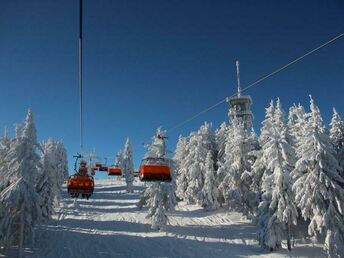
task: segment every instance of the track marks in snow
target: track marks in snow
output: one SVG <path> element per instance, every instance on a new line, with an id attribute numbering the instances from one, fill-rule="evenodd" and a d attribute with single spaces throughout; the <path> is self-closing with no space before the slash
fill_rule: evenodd
<path id="1" fill-rule="evenodd" d="M 56 214 L 55 219 L 37 229 L 37 244 L 32 255 L 26 257 L 48 258 L 53 257 L 73 258 L 118 257 L 257 257 L 285 257 L 286 254 L 266 253 L 259 248 L 255 239 L 256 228 L 240 214 L 223 210 L 208 212 L 196 206 L 180 203 L 176 210 L 169 213 L 169 223 L 164 232 L 155 231 L 151 229 L 150 220 L 146 218 L 147 211 L 137 209 L 136 204 L 139 199 L 139 193 L 142 189 L 142 185 L 135 185 L 135 193 L 126 195 L 124 182 L 117 180 L 96 181 L 95 193 L 90 200 L 79 200 L 78 205 L 74 205 L 72 200 L 65 196 L 64 203 Z"/>

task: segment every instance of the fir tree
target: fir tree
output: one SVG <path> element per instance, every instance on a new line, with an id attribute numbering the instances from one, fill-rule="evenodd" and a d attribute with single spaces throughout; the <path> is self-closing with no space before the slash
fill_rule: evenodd
<path id="1" fill-rule="evenodd" d="M 262 227 L 258 234 L 259 240 L 262 246 L 271 249 L 280 248 L 283 237 L 287 236 L 288 249 L 291 250 L 291 225 L 296 224 L 297 212 L 296 205 L 294 204 L 289 175 L 295 163 L 295 157 L 293 149 L 289 143 L 288 131 L 284 121 L 284 114 L 281 107 L 279 99 L 278 99 L 271 126 L 269 130 L 270 136 L 266 140 L 262 147 L 264 160 L 265 162 L 264 166 L 268 172 L 263 178 L 262 201 L 259 206 L 259 225 Z"/>
<path id="2" fill-rule="evenodd" d="M 216 209 L 218 206 L 218 201 L 217 203 L 218 196 L 218 192 L 217 188 L 215 184 L 215 175 L 214 162 L 211 151 L 208 151 L 208 153 L 205 162 L 205 178 L 204 185 L 202 191 L 202 207 L 203 207 L 208 210 Z"/>
<path id="3" fill-rule="evenodd" d="M 184 201 L 185 197 L 186 199 L 185 192 L 188 186 L 188 176 L 186 166 L 186 158 L 188 154 L 188 138 L 182 137 L 180 136 L 178 141 L 173 160 L 175 165 L 176 185 L 176 196 Z"/>
<path id="4" fill-rule="evenodd" d="M 185 198 L 189 203 L 193 203 L 202 204 L 202 196 L 201 192 L 204 185 L 205 166 L 205 162 L 208 151 L 214 153 L 215 147 L 215 140 L 213 132 L 210 124 L 208 123 L 203 124 L 197 133 L 191 133 L 188 148 L 188 153 L 185 164 L 189 178 L 188 182 L 188 186 L 185 193 Z"/>
<path id="5" fill-rule="evenodd" d="M 341 175 L 344 179 L 344 123 L 340 116 L 334 108 L 333 109 L 333 117 L 332 115 L 330 134 L 331 141 L 335 149 L 336 153 L 337 160 L 338 160 L 341 171 Z"/>
<path id="6" fill-rule="evenodd" d="M 39 164 L 39 157 L 36 152 L 37 146 L 36 130 L 31 109 L 29 109 L 24 126 L 21 130 L 17 130 L 16 138 L 8 151 L 7 157 L 8 163 L 8 170 L 7 174 L 10 179 L 10 185 L 1 192 L 0 199 L 1 206 L 0 213 L 6 215 L 0 217 L 0 231 L 4 236 L 1 241 L 8 247 L 15 242 L 20 244 L 21 237 L 28 241 L 32 236 L 32 231 L 39 218 L 40 211 L 38 206 L 39 202 L 39 196 L 36 192 L 35 187 Z M 21 232 L 20 225 L 22 225 L 23 231 Z"/>
<path id="7" fill-rule="evenodd" d="M 295 180 L 293 187 L 295 194 L 295 199 L 302 216 L 305 220 L 309 219 L 308 234 L 316 239 L 321 234 L 326 234 L 326 240 L 324 248 L 330 257 L 339 257 L 344 251 L 343 242 L 344 244 L 344 222 L 343 217 L 344 191 L 343 187 L 344 179 L 338 175 L 339 166 L 335 156 L 335 152 L 322 120 L 319 108 L 315 105 L 314 101 L 311 97 L 310 106 L 311 112 L 308 116 L 309 118 L 303 130 L 301 140 L 297 150 L 298 160 L 292 174 Z"/>
<path id="8" fill-rule="evenodd" d="M 126 180 L 127 190 L 128 193 L 133 193 L 134 170 L 133 158 L 133 154 L 131 144 L 128 138 L 127 140 L 124 148 L 123 155 L 122 166 L 125 179 Z"/>

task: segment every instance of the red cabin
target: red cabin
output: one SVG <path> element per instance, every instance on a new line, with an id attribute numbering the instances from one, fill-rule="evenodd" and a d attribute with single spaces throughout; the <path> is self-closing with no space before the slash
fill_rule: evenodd
<path id="1" fill-rule="evenodd" d="M 108 170 L 108 175 L 111 176 L 120 176 L 122 175 L 122 171 L 121 168 L 117 167 L 109 167 Z"/>
<path id="2" fill-rule="evenodd" d="M 95 165 L 95 167 L 99 168 L 102 167 L 102 164 L 98 162 L 96 162 Z"/>
<path id="3" fill-rule="evenodd" d="M 86 174 L 87 175 L 80 174 L 76 174 L 74 175 L 69 177 L 67 185 L 67 189 L 69 194 L 73 197 L 77 198 L 80 194 L 88 199 L 93 193 L 94 189 L 94 182 L 93 177 L 90 176 Z"/>
<path id="4" fill-rule="evenodd" d="M 171 173 L 168 160 L 163 158 L 147 158 L 142 161 L 139 172 L 139 177 L 141 181 L 165 181 L 169 182 L 172 180 Z"/>

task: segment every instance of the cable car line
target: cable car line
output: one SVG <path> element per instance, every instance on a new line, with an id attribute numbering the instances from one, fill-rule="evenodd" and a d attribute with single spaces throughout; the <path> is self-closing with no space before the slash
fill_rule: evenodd
<path id="1" fill-rule="evenodd" d="M 305 58 L 310 55 L 329 45 L 344 36 L 344 33 L 342 33 L 317 47 L 301 56 L 288 63 L 268 74 L 255 81 L 242 89 L 241 92 L 244 92 L 251 88 L 252 88 L 263 81 L 273 76 Z M 236 93 L 232 95 L 223 99 L 215 104 L 205 109 L 185 120 L 166 130 L 169 132 L 173 131 L 176 129 L 193 120 L 201 115 L 210 111 L 220 105 L 224 103 L 228 100 L 228 98 L 234 97 L 237 95 Z"/>
<path id="2" fill-rule="evenodd" d="M 83 51 L 82 36 L 83 32 L 82 28 L 83 14 L 83 4 L 82 6 L 83 1 L 81 0 L 80 1 L 79 8 L 79 84 L 80 104 L 80 147 L 82 151 L 83 145 Z"/>

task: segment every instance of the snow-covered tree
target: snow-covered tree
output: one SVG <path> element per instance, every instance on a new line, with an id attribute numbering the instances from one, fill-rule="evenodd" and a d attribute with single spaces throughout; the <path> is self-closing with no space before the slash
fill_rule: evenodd
<path id="1" fill-rule="evenodd" d="M 298 159 L 295 168 L 291 174 L 294 178 L 293 190 L 295 193 L 295 200 L 303 218 L 311 220 L 308 229 L 309 236 L 316 238 L 321 234 L 326 234 L 326 239 L 324 247 L 330 257 L 340 257 L 344 252 L 344 222 L 343 218 L 344 200 L 344 179 L 337 173 L 340 169 L 337 161 L 335 157 L 335 151 L 325 128 L 319 109 L 315 104 L 311 97 L 310 104 L 311 113 L 308 115 L 309 119 L 303 129 L 301 140 L 297 149 Z"/>
<path id="2" fill-rule="evenodd" d="M 29 109 L 24 125 L 21 130 L 17 130 L 16 138 L 13 142 L 6 156 L 8 163 L 8 170 L 6 173 L 9 179 L 10 177 L 9 185 L 1 192 L 0 199 L 1 206 L 0 207 L 0 231 L 3 235 L 1 238 L 2 244 L 9 246 L 15 242 L 21 246 L 24 240 L 30 240 L 33 228 L 39 217 L 39 196 L 36 192 L 35 187 L 39 164 L 39 157 L 37 154 L 37 145 L 36 130 L 31 109 Z"/>
<path id="3" fill-rule="evenodd" d="M 215 138 L 216 158 L 216 162 L 215 167 L 216 171 L 215 182 L 216 187 L 219 187 L 221 183 L 224 179 L 226 172 L 224 168 L 225 158 L 226 143 L 226 139 L 228 134 L 228 130 L 229 126 L 224 122 L 220 125 L 220 128 L 215 131 Z M 218 202 L 220 206 L 225 202 L 225 198 L 222 194 L 222 191 L 218 191 Z"/>
<path id="4" fill-rule="evenodd" d="M 62 185 L 65 179 L 66 169 L 68 173 L 66 152 L 62 142 L 54 142 L 51 138 L 45 143 L 41 144 L 42 153 L 41 160 L 41 172 L 39 176 L 37 186 L 36 184 L 36 189 L 41 198 L 40 197 L 40 201 L 41 213 L 42 219 L 49 219 L 53 213 L 56 206 L 61 199 L 62 189 Z"/>
<path id="5" fill-rule="evenodd" d="M 188 185 L 188 178 L 187 169 L 185 164 L 186 162 L 186 158 L 188 154 L 188 138 L 182 137 L 180 136 L 176 147 L 175 154 L 173 160 L 175 165 L 176 187 L 176 196 L 181 199 L 183 200 L 186 198 L 185 193 L 186 190 Z"/>
<path id="6" fill-rule="evenodd" d="M 227 134 L 225 152 L 225 163 L 219 168 L 218 173 L 222 170 L 225 175 L 223 181 L 220 183 L 219 188 L 228 205 L 242 209 L 247 215 L 250 209 L 250 189 L 251 181 L 250 164 L 247 162 L 248 154 L 251 150 L 250 142 L 248 140 L 248 134 L 245 129 L 243 123 L 238 119 L 234 118 Z"/>
<path id="7" fill-rule="evenodd" d="M 115 157 L 114 167 L 119 168 L 121 168 L 122 170 L 123 164 L 123 154 L 121 150 L 119 151 L 118 152 Z"/>
<path id="8" fill-rule="evenodd" d="M 133 193 L 134 170 L 133 155 L 132 147 L 129 139 L 127 139 L 124 149 L 123 153 L 122 166 L 123 171 L 126 182 L 127 188 L 127 192 L 129 193 Z"/>
<path id="9" fill-rule="evenodd" d="M 203 207 L 208 210 L 216 209 L 219 205 L 217 200 L 218 198 L 218 191 L 217 187 L 215 183 L 215 173 L 213 155 L 211 151 L 208 151 L 208 153 L 205 162 L 205 176 L 204 185 L 201 193 L 202 195 L 202 207 Z"/>
<path id="10" fill-rule="evenodd" d="M 289 175 L 293 168 L 295 161 L 295 157 L 293 149 L 287 139 L 290 139 L 288 131 L 284 121 L 284 115 L 278 98 L 272 121 L 268 120 L 272 122 L 264 133 L 269 134 L 262 146 L 262 157 L 264 161 L 263 167 L 267 170 L 262 179 L 262 201 L 260 202 L 258 211 L 260 230 L 258 234 L 259 240 L 262 246 L 272 250 L 281 247 L 281 242 L 284 236 L 287 236 L 288 249 L 291 250 L 291 225 L 296 224 L 297 212 L 296 206 L 293 201 L 293 197 L 291 187 L 291 183 Z M 268 113 L 271 109 L 267 109 Z"/>
<path id="11" fill-rule="evenodd" d="M 333 117 L 332 115 L 330 134 L 331 141 L 335 149 L 337 155 L 336 156 L 339 163 L 339 165 L 341 169 L 341 175 L 344 179 L 344 123 L 340 116 L 337 112 L 335 108 L 333 108 Z"/>
<path id="12" fill-rule="evenodd" d="M 163 230 L 168 220 L 166 215 L 166 211 L 173 209 L 176 203 L 175 196 L 175 187 L 172 179 L 172 182 L 157 182 L 147 183 L 147 186 L 143 193 L 142 197 L 138 205 L 139 207 L 146 206 L 149 208 L 147 217 L 152 219 L 152 229 Z M 148 147 L 148 151 L 144 158 L 162 158 L 168 160 L 165 143 L 166 132 L 159 127 L 156 134 L 152 140 L 152 144 Z M 172 177 L 173 175 L 173 166 L 172 164 L 171 169 Z"/>
<path id="13" fill-rule="evenodd" d="M 304 108 L 301 104 L 295 105 L 295 104 L 289 109 L 288 122 L 289 135 L 290 139 L 288 139 L 288 140 L 295 150 L 296 150 L 301 139 L 303 129 L 306 123 L 306 116 L 307 116 L 306 112 Z"/>
<path id="14" fill-rule="evenodd" d="M 68 171 L 68 158 L 67 151 L 64 145 L 63 141 L 58 141 L 56 147 L 55 153 L 57 165 L 58 182 L 60 186 L 61 185 L 67 180 L 69 176 Z M 60 195 L 57 195 L 58 199 L 60 199 Z"/>
<path id="15" fill-rule="evenodd" d="M 266 185 L 267 180 L 263 186 L 262 184 L 263 176 L 267 179 L 270 176 L 271 172 L 266 169 L 266 157 L 263 150 L 262 146 L 264 146 L 269 139 L 272 134 L 272 130 L 274 122 L 275 107 L 272 99 L 268 108 L 266 108 L 266 113 L 265 118 L 262 124 L 261 132 L 258 140 L 260 145 L 261 149 L 256 152 L 257 159 L 256 160 L 252 167 L 252 183 L 251 188 L 256 194 L 256 199 L 258 200 L 262 199 L 262 188 L 267 187 L 263 192 L 270 192 L 270 184 Z M 266 196 L 263 198 L 271 196 L 268 194 L 263 194 Z M 269 200 L 272 198 L 268 198 Z"/>
<path id="16" fill-rule="evenodd" d="M 186 159 L 185 165 L 187 170 L 188 178 L 188 184 L 187 188 L 185 192 L 185 197 L 187 202 L 192 203 L 202 204 L 202 197 L 203 197 L 201 193 L 204 185 L 205 167 L 205 162 L 208 151 L 212 151 L 211 152 L 213 156 L 215 149 L 215 139 L 211 124 L 205 123 L 196 133 L 192 133 L 189 138 L 188 149 L 188 153 Z"/>

